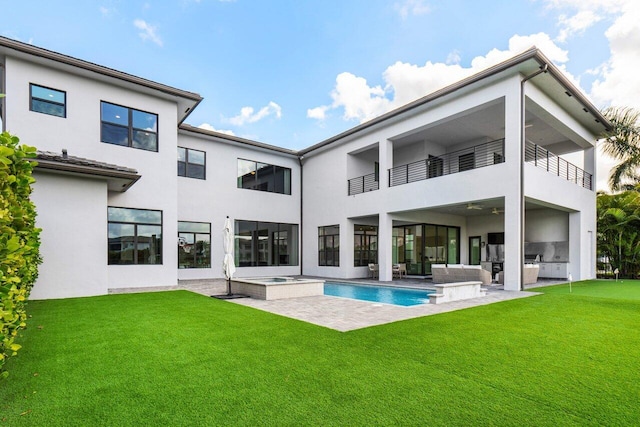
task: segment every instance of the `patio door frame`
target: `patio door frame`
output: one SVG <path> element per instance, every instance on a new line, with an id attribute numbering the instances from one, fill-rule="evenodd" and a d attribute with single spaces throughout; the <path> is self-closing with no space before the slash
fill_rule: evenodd
<path id="1" fill-rule="evenodd" d="M 481 236 L 469 236 L 468 241 L 469 246 L 468 247 L 468 255 L 469 255 L 468 259 L 469 265 L 479 265 L 481 264 L 482 255 L 481 257 L 482 251 L 481 247 L 482 243 L 481 240 Z M 478 251 L 478 260 L 477 264 L 472 263 L 472 251 L 474 246 L 472 242 L 475 240 L 477 240 L 478 244 L 477 243 Z"/>

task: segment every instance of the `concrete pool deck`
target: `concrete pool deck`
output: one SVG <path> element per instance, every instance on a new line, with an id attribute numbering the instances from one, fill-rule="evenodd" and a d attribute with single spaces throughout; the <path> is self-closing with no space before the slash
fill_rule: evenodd
<path id="1" fill-rule="evenodd" d="M 505 291 L 496 286 L 488 286 L 487 296 L 435 305 L 427 304 L 407 307 L 384 304 L 330 296 L 315 296 L 276 300 L 258 300 L 251 298 L 230 299 L 228 302 L 246 306 L 343 332 L 415 318 L 443 313 L 515 299 L 530 297 L 539 294 L 531 291 Z M 126 289 L 113 290 L 113 293 L 136 292 L 146 292 L 162 290 L 187 290 L 207 296 L 225 294 L 227 283 L 221 279 L 201 281 L 181 281 L 179 285 L 174 287 Z M 389 282 L 381 282 L 374 280 L 360 279 L 342 280 L 344 282 L 419 289 L 431 288 L 431 282 L 423 279 L 408 278 Z M 536 286 L 545 286 L 563 282 L 544 281 Z"/>

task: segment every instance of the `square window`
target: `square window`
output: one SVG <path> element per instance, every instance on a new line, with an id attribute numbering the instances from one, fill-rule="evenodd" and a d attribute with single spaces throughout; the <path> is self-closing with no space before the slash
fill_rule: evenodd
<path id="1" fill-rule="evenodd" d="M 182 147 L 178 147 L 178 176 L 200 179 L 206 179 L 206 153 L 203 151 L 195 150 Z"/>
<path id="2" fill-rule="evenodd" d="M 66 92 L 33 84 L 30 84 L 30 110 L 36 112 L 64 118 L 66 117 Z"/>
<path id="3" fill-rule="evenodd" d="M 106 143 L 124 146 L 151 151 L 158 151 L 158 115 L 102 101 L 101 104 L 101 141 Z"/>

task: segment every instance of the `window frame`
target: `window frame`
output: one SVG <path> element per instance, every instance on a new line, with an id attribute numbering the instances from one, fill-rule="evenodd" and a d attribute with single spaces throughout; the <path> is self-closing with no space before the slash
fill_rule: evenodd
<path id="1" fill-rule="evenodd" d="M 178 176 L 183 177 L 197 179 L 206 180 L 206 160 L 207 155 L 206 151 L 193 149 L 186 147 L 179 146 L 176 148 L 185 150 L 185 161 L 180 161 L 178 158 Z M 202 165 L 195 163 L 189 162 L 189 152 L 192 151 L 198 152 L 203 154 L 204 158 L 204 162 Z M 202 166 L 204 170 L 203 177 L 194 176 L 190 176 L 188 172 L 190 164 L 200 166 Z M 180 163 L 184 163 L 184 174 L 180 174 Z"/>
<path id="2" fill-rule="evenodd" d="M 360 224 L 354 224 L 354 267 L 358 267 L 367 266 L 372 263 L 377 265 L 378 261 L 378 226 Z M 361 249 L 357 249 L 356 240 L 360 240 L 364 243 L 360 244 Z M 363 230 L 358 230 L 359 227 L 364 228 Z M 371 238 L 375 238 L 373 242 Z"/>
<path id="3" fill-rule="evenodd" d="M 287 267 L 300 265 L 300 228 L 299 224 L 237 219 L 234 222 L 234 259 L 237 267 Z M 242 252 L 239 247 L 239 242 L 243 235 L 239 234 L 241 228 L 245 231 L 250 231 L 251 233 L 249 246 Z M 287 240 L 281 237 L 284 232 L 291 232 L 291 246 L 290 250 L 283 253 L 280 251 L 282 247 L 288 247 L 288 243 L 283 245 L 283 241 Z M 267 230 L 266 241 L 267 246 L 261 245 L 260 237 L 263 236 L 258 232 Z M 250 260 L 246 261 L 241 258 L 242 254 L 250 252 Z M 249 230 L 245 227 L 241 227 L 240 223 L 251 224 L 254 226 Z M 284 257 L 288 257 L 288 262 L 280 262 Z M 266 258 L 266 262 L 263 261 L 268 253 L 272 256 Z"/>
<path id="4" fill-rule="evenodd" d="M 163 229 L 163 210 L 124 207 L 120 206 L 108 206 L 107 209 L 107 265 L 163 265 L 164 258 L 163 255 L 163 241 L 162 237 Z M 133 246 L 133 262 L 129 263 L 120 263 L 112 262 L 110 254 L 111 250 L 110 246 L 109 227 L 112 224 L 134 225 Z M 159 255 L 159 262 L 153 263 L 138 263 L 138 226 L 160 226 L 160 232 L 159 245 L 157 245 L 158 251 L 157 258 Z M 109 208 L 132 210 L 137 211 L 160 212 L 160 224 L 149 222 L 137 222 L 113 220 L 109 219 Z"/>
<path id="5" fill-rule="evenodd" d="M 178 221 L 177 229 L 178 243 L 178 251 L 182 250 L 185 250 L 180 246 L 180 241 L 181 235 L 189 234 L 193 235 L 193 245 L 197 247 L 198 240 L 197 237 L 199 235 L 208 235 L 209 239 L 208 243 L 209 247 L 207 253 L 208 265 L 202 266 L 197 266 L 198 260 L 197 253 L 194 249 L 193 253 L 192 266 L 181 266 L 180 261 L 180 256 L 179 251 L 177 259 L 178 266 L 177 264 L 178 269 L 194 269 L 211 268 L 211 256 L 212 258 L 211 249 L 211 223 L 206 222 L 188 221 Z M 194 231 L 181 231 L 180 226 L 181 223 L 196 224 L 204 224 L 208 226 L 208 232 Z"/>
<path id="6" fill-rule="evenodd" d="M 138 109 L 107 101 L 101 100 L 100 103 L 100 139 L 102 143 L 106 143 L 112 145 L 138 149 L 153 152 L 159 152 L 159 115 L 152 112 Z M 105 121 L 103 117 L 103 104 L 106 104 L 122 108 L 127 109 L 127 120 L 128 124 L 126 126 L 113 122 Z M 104 132 L 104 125 L 113 126 L 127 129 L 127 145 L 118 144 L 113 142 L 105 141 Z M 155 116 L 155 123 L 156 127 L 155 131 L 151 131 L 144 129 L 134 127 L 133 122 L 133 118 L 134 112 L 138 112 Z M 155 135 L 155 149 L 149 149 L 132 145 L 134 144 L 134 135 L 135 131 L 147 132 Z"/>
<path id="7" fill-rule="evenodd" d="M 48 115 L 56 117 L 65 118 L 67 117 L 67 92 L 61 90 L 46 86 L 29 82 L 29 107 L 30 111 L 34 112 Z M 34 97 L 33 92 L 34 87 L 57 92 L 63 94 L 64 98 L 64 102 L 62 103 L 56 102 L 46 99 L 38 97 Z M 34 99 L 41 102 L 51 105 L 62 106 L 63 108 L 63 115 L 54 114 L 50 112 L 42 111 L 34 109 Z"/>
<path id="8" fill-rule="evenodd" d="M 287 167 L 238 157 L 236 163 L 237 169 L 237 189 L 246 189 L 285 195 L 291 195 L 292 193 L 291 185 L 292 181 L 292 169 Z M 261 174 L 258 165 L 271 166 L 271 175 L 273 190 L 259 188 L 259 178 Z M 248 162 L 253 163 L 254 168 L 250 174 L 254 176 L 253 184 L 246 186 L 243 185 L 245 181 L 241 178 L 248 174 L 239 176 L 240 162 Z M 288 180 L 284 178 L 282 183 L 276 182 L 276 177 L 279 170 L 288 171 Z M 270 181 L 266 181 L 267 185 Z M 278 191 L 281 187 L 282 191 Z M 283 175 L 287 176 L 285 172 Z"/>
<path id="9" fill-rule="evenodd" d="M 340 228 L 339 223 L 335 225 L 323 226 L 318 226 L 318 266 L 336 267 L 340 267 Z M 336 228 L 337 234 L 327 234 L 326 231 L 332 228 Z M 330 265 L 327 261 L 329 252 L 331 256 L 332 263 Z M 326 244 L 331 240 L 331 245 Z M 337 248 L 336 245 L 336 236 L 337 238 Z"/>

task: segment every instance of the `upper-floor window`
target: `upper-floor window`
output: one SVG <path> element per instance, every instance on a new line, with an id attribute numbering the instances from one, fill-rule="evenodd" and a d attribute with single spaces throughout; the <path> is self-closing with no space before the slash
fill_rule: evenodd
<path id="1" fill-rule="evenodd" d="M 107 143 L 147 150 L 152 151 L 158 151 L 158 116 L 155 114 L 113 104 L 101 101 L 101 141 Z"/>
<path id="2" fill-rule="evenodd" d="M 206 179 L 206 153 L 203 151 L 195 150 L 187 148 L 178 147 L 178 176 L 202 179 Z"/>
<path id="3" fill-rule="evenodd" d="M 211 253 L 210 249 L 211 233 L 211 228 L 210 223 L 190 222 L 178 221 L 178 268 L 211 268 Z"/>
<path id="4" fill-rule="evenodd" d="M 108 264 L 162 264 L 162 211 L 113 207 L 108 207 Z"/>
<path id="5" fill-rule="evenodd" d="M 66 116 L 66 92 L 33 84 L 30 84 L 30 110 L 36 112 L 52 115 L 65 118 Z"/>
<path id="6" fill-rule="evenodd" d="M 237 187 L 262 191 L 291 195 L 291 169 L 284 167 L 242 159 L 238 159 L 238 164 Z"/>

